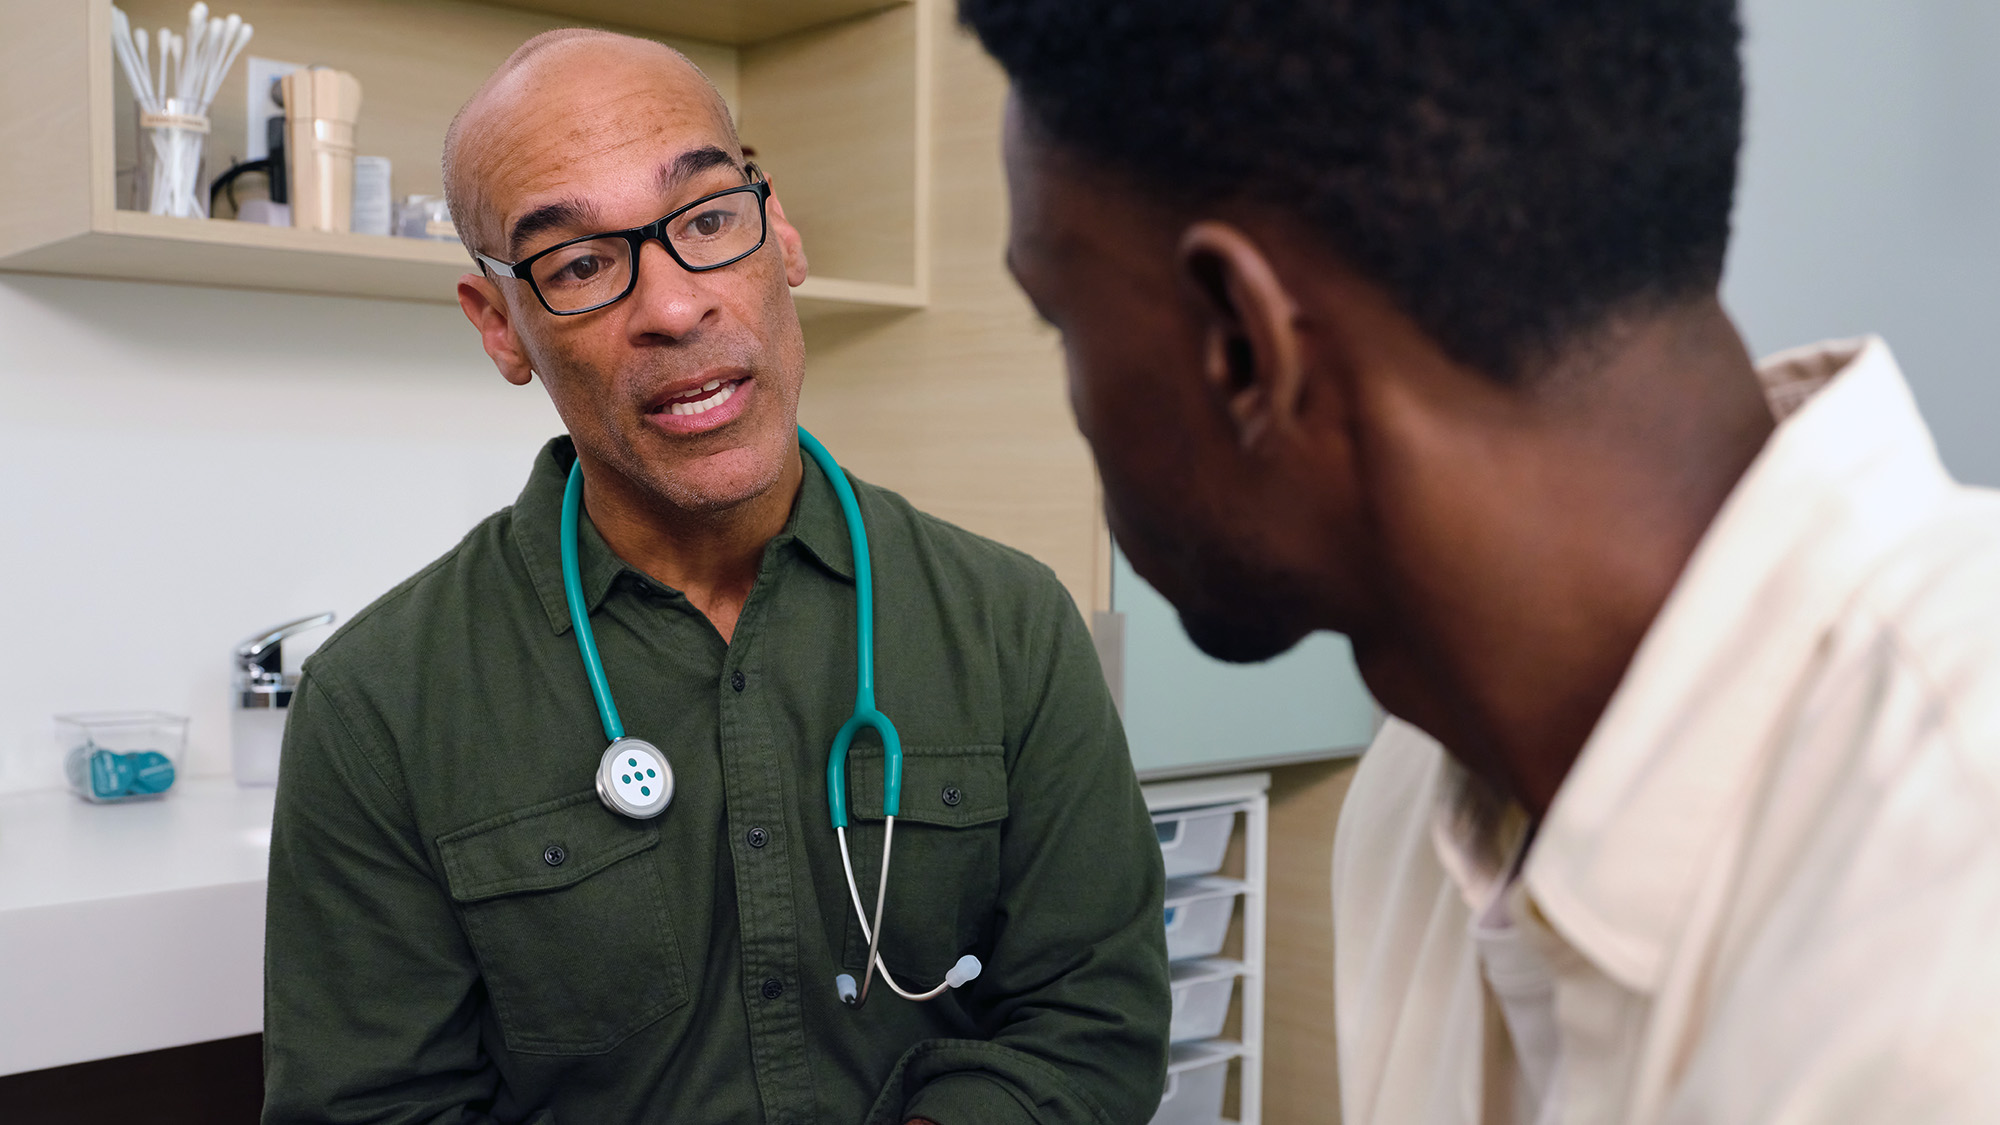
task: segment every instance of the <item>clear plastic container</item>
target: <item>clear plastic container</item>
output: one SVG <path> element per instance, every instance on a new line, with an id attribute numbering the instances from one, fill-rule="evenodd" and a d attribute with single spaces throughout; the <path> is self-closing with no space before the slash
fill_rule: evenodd
<path id="1" fill-rule="evenodd" d="M 1243 969 L 1239 962 L 1221 959 L 1203 959 L 1173 964 L 1170 969 L 1172 1005 L 1170 1040 L 1175 1043 L 1212 1038 L 1221 1034 L 1225 1024 L 1236 979 Z"/>
<path id="2" fill-rule="evenodd" d="M 1171 878 L 1212 874 L 1221 868 L 1232 833 L 1237 810 L 1233 807 L 1184 809 L 1154 814 L 1152 819 L 1163 855 L 1166 877 Z"/>
<path id="3" fill-rule="evenodd" d="M 440 195 L 409 195 L 396 206 L 395 234 L 402 237 L 443 241 L 457 241 L 458 237 L 452 217 L 444 197 Z"/>
<path id="4" fill-rule="evenodd" d="M 94 804 L 158 798 L 171 789 L 184 758 L 188 718 L 163 712 L 127 711 L 60 715 L 55 717 L 56 737 L 64 755 L 64 769 L 70 788 L 81 798 Z"/>
<path id="5" fill-rule="evenodd" d="M 1233 1044 L 1199 1043 L 1170 1047 L 1168 1073 L 1163 1097 L 1150 1125 L 1217 1125 L 1221 1118 L 1226 1089 L 1229 1061 L 1238 1054 Z"/>
<path id="6" fill-rule="evenodd" d="M 1236 899 L 1243 892 L 1245 884 L 1237 880 L 1213 877 L 1173 880 L 1167 885 L 1164 908 L 1167 950 L 1170 961 L 1209 957 L 1219 952 L 1225 942 Z"/>

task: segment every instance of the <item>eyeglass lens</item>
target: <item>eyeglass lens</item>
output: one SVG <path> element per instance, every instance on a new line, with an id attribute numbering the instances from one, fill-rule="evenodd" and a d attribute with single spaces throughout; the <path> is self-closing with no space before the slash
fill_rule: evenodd
<path id="1" fill-rule="evenodd" d="M 621 295 L 632 283 L 635 263 L 632 243 L 622 235 L 575 242 L 538 259 L 530 266 L 534 284 L 550 308 L 558 312 L 585 309 L 610 301 Z M 721 195 L 673 218 L 665 235 L 685 265 L 695 269 L 717 266 L 749 253 L 764 237 L 758 195 L 745 191 Z"/>

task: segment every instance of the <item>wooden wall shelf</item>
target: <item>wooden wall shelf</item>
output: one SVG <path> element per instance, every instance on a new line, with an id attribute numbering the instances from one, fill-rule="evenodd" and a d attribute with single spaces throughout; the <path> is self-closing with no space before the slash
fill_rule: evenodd
<path id="1" fill-rule="evenodd" d="M 548 27 L 587 22 L 660 37 L 690 54 L 717 82 L 806 243 L 815 274 L 794 293 L 803 317 L 920 309 L 928 300 L 928 49 L 910 0 L 703 0 L 665 5 L 646 0 L 232 0 L 226 5 L 258 26 L 249 54 L 334 64 L 357 73 L 365 88 L 357 147 L 392 159 L 396 196 L 440 191 L 436 161 L 449 117 L 492 68 L 526 38 Z M 457 243 L 305 231 L 218 220 L 176 219 L 121 209 L 122 180 L 134 158 L 131 94 L 110 52 L 110 0 L 0 0 L 0 137 L 13 159 L 0 166 L 0 270 L 448 303 L 469 261 Z M 244 130 L 244 65 L 239 61 L 212 110 L 205 180 L 240 152 Z M 138 26 L 176 26 L 185 19 L 185 0 L 119 0 Z"/>
<path id="2" fill-rule="evenodd" d="M 498 6 L 554 14 L 583 23 L 618 26 L 734 46 L 750 45 L 893 7 L 910 0 L 712 0 L 704 3 L 662 2 L 658 0 L 485 0 Z"/>
<path id="3" fill-rule="evenodd" d="M 454 304 L 456 280 L 471 267 L 459 243 L 351 234 L 332 234 L 223 221 L 172 218 L 131 211 L 114 211 L 105 229 L 95 229 L 17 253 L 3 263 L 6 269 L 40 273 Z M 915 287 L 814 276 L 793 292 L 803 318 L 856 312 L 910 310 L 924 308 L 924 297 Z"/>

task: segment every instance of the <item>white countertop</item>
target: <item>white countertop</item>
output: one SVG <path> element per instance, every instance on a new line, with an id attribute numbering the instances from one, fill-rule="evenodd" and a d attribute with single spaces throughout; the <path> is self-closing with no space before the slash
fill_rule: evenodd
<path id="1" fill-rule="evenodd" d="M 0 796 L 0 1014 L 0 1075 L 256 1032 L 261 1029 L 263 912 L 274 791 L 239 787 L 229 778 L 189 778 L 160 800 L 92 806 L 61 790 Z"/>

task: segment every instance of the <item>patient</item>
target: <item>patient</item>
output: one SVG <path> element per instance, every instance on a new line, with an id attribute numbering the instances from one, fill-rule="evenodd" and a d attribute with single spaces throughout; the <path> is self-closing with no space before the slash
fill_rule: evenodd
<path id="1" fill-rule="evenodd" d="M 1347 633 L 1368 686 L 1391 716 L 1352 783 L 1334 853 L 1336 995 L 1343 1124 L 2000 1122 L 2000 498 L 1950 479 L 1887 344 L 1873 338 L 1816 345 L 1754 365 L 1716 292 L 1727 248 L 1743 98 L 1734 0 L 962 0 L 961 12 L 1013 79 L 1005 156 L 1014 204 L 1009 259 L 1022 288 L 1063 335 L 1077 420 L 1098 458 L 1111 526 L 1136 567 L 1177 605 L 1192 638 L 1227 660 L 1267 659 L 1318 628 Z"/>

